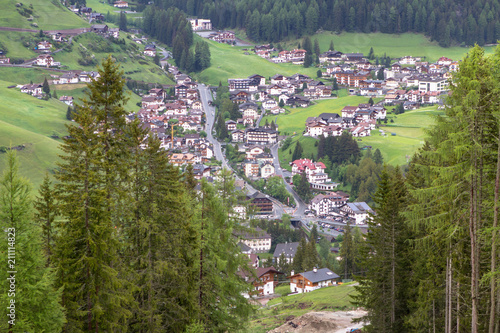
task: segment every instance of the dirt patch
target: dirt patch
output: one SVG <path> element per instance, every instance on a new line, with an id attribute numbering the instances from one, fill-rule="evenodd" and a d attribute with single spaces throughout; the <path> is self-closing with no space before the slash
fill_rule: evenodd
<path id="1" fill-rule="evenodd" d="M 361 310 L 355 310 L 353 311 L 321 312 L 311 312 L 296 318 L 288 319 L 293 316 L 286 317 L 287 321 L 281 326 L 267 333 L 284 333 L 288 332 L 301 333 L 320 333 L 324 332 L 339 333 L 344 333 L 347 328 L 360 328 L 364 325 L 362 323 L 356 324 L 352 324 L 352 319 L 361 317 L 367 313 Z"/>

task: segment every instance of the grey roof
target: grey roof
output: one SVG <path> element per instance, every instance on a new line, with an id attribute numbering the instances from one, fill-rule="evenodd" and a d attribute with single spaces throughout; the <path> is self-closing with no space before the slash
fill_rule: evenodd
<path id="1" fill-rule="evenodd" d="M 369 212 L 373 212 L 373 210 L 365 203 L 367 202 L 352 202 L 354 203 L 349 203 L 345 204 L 356 214 L 359 214 Z"/>
<path id="2" fill-rule="evenodd" d="M 298 273 L 301 275 L 305 278 L 313 283 L 339 278 L 340 276 L 330 270 L 331 269 L 325 268 L 321 268 L 323 269 L 318 269 L 316 272 L 312 271 L 305 272 L 303 273 Z"/>
<path id="3" fill-rule="evenodd" d="M 244 252 L 252 251 L 251 250 L 251 248 L 242 242 L 239 242 L 238 245 L 239 246 L 241 251 Z"/>
<path id="4" fill-rule="evenodd" d="M 274 252 L 273 257 L 277 258 L 281 256 L 282 253 L 284 253 L 285 257 L 290 258 L 294 258 L 295 254 L 296 254 L 299 243 L 300 242 L 294 242 L 290 243 L 278 243 Z"/>

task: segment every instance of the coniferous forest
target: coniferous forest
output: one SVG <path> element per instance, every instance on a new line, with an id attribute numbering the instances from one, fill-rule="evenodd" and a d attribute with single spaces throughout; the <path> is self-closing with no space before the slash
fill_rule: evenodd
<path id="1" fill-rule="evenodd" d="M 2 229 L 15 228 L 15 248 L 18 262 L 16 307 L 18 319 L 13 326 L 5 320 L 0 321 L 1 330 L 7 332 L 227 332 L 241 328 L 253 308 L 241 294 L 249 291 L 249 285 L 235 273 L 247 265 L 247 257 L 241 253 L 233 233 L 237 227 L 231 215 L 236 196 L 231 174 L 222 172 L 213 185 L 201 181 L 200 191 L 195 191 L 196 184 L 190 167 L 183 173 L 169 163 L 165 151 L 161 150 L 159 141 L 141 128 L 138 121 L 126 122 L 123 105 L 125 101 L 123 72 L 110 56 L 99 70 L 101 76 L 89 85 L 87 96 L 74 115 L 75 124 L 68 126 L 69 136 L 62 145 L 62 160 L 59 164 L 54 178 L 47 176 L 35 201 L 30 198 L 30 186 L 27 180 L 19 177 L 15 152 L 9 152 L 9 165 L 0 182 L 0 213 Z M 8 272 L 1 270 L 3 290 L 9 290 Z M 0 294 L 0 304 L 5 309 L 10 305 L 7 292 Z M 1 252 L 6 253 L 8 244 L 6 239 L 0 243 Z"/>
<path id="2" fill-rule="evenodd" d="M 402 0 L 398 1 L 380 0 L 373 1 L 357 0 L 353 1 L 339 0 L 267 0 L 263 1 L 231 0 L 157 0 L 155 5 L 165 9 L 172 7 L 180 9 L 188 15 L 211 19 L 213 26 L 219 29 L 232 28 L 246 28 L 247 37 L 255 41 L 279 42 L 287 37 L 298 37 L 315 33 L 319 29 L 331 31 L 400 33 L 407 32 L 423 33 L 432 39 L 438 41 L 441 46 L 447 47 L 454 43 L 468 45 L 494 43 L 500 38 L 500 3 L 496 0 L 461 1 L 445 0 Z M 139 0 L 146 4 L 148 0 Z"/>
<path id="3" fill-rule="evenodd" d="M 492 56 L 486 57 L 482 49 L 476 45 L 460 65 L 460 70 L 454 77 L 445 115 L 437 119 L 437 123 L 431 130 L 425 144 L 413 158 L 405 175 L 397 169 L 386 168 L 382 171 L 378 188 L 373 198 L 377 207 L 360 260 L 367 273 L 358 277 L 360 284 L 356 289 L 360 292 L 354 299 L 355 304 L 366 307 L 369 311 L 367 318 L 371 324 L 366 328 L 370 332 L 496 332 L 500 329 L 500 295 L 498 233 L 499 229 L 500 157 L 499 89 L 500 85 L 500 49 Z"/>

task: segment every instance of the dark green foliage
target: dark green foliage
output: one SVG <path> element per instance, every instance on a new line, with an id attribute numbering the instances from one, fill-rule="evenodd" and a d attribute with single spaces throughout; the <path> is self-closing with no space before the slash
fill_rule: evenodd
<path id="1" fill-rule="evenodd" d="M 383 164 L 383 158 L 381 153 L 379 149 L 378 147 L 373 154 L 373 159 L 375 163 L 380 165 Z"/>
<path id="2" fill-rule="evenodd" d="M 382 68 L 378 70 L 377 75 L 377 79 L 380 80 L 384 80 L 384 69 Z"/>
<path id="3" fill-rule="evenodd" d="M 394 109 L 394 111 L 393 109 L 394 114 L 401 114 L 405 112 L 404 106 L 403 103 L 399 103 Z"/>
<path id="4" fill-rule="evenodd" d="M 47 265 L 49 265 L 51 261 L 51 257 L 53 254 L 53 249 L 57 232 L 56 226 L 54 225 L 54 221 L 58 214 L 59 207 L 58 207 L 52 183 L 47 173 L 43 182 L 40 186 L 39 195 L 34 202 L 34 206 L 36 210 L 35 217 L 35 221 L 41 226 L 42 234 L 41 232 L 44 253 L 47 259 Z"/>
<path id="5" fill-rule="evenodd" d="M 360 151 L 357 143 L 348 132 L 344 132 L 340 137 L 336 137 L 332 136 L 325 138 L 320 138 L 318 148 L 318 154 L 317 158 L 319 159 L 324 156 L 328 156 L 331 162 L 334 163 L 341 164 L 347 161 L 357 161 L 360 155 Z"/>
<path id="6" fill-rule="evenodd" d="M 42 89 L 45 94 L 50 94 L 50 88 L 47 80 L 45 77 L 42 87 Z"/>
<path id="7" fill-rule="evenodd" d="M 201 43 L 196 43 L 195 50 L 195 62 L 194 67 L 195 71 L 201 71 L 209 67 L 210 67 L 211 56 L 208 43 L 206 42 L 199 42 Z"/>
<path id="8" fill-rule="evenodd" d="M 120 31 L 128 31 L 127 24 L 127 19 L 126 14 L 122 11 L 120 12 L 119 21 L 119 27 Z"/>
<path id="9" fill-rule="evenodd" d="M 294 161 L 302 158 L 303 149 L 299 141 L 297 141 L 292 157 L 292 161 Z"/>
<path id="10" fill-rule="evenodd" d="M 317 73 L 316 73 L 318 78 L 321 78 L 322 77 L 322 73 L 321 69 L 318 69 Z"/>
<path id="11" fill-rule="evenodd" d="M 370 231 L 367 235 L 366 245 L 362 250 L 362 264 L 367 268 L 366 277 L 358 277 L 360 285 L 355 287 L 359 294 L 353 297 L 356 306 L 363 306 L 368 312 L 366 318 L 371 323 L 365 328 L 370 332 L 399 332 L 406 331 L 405 318 L 409 312 L 408 296 L 412 287 L 409 284 L 411 265 L 411 253 L 408 241 L 411 236 L 407 225 L 402 213 L 406 208 L 408 194 L 401 174 L 398 168 L 391 171 L 386 167 L 381 174 L 377 190 L 373 197 L 377 208 L 377 213 L 369 223 Z M 344 247 L 347 239 L 345 239 L 342 247 Z"/>
<path id="12" fill-rule="evenodd" d="M 4 269 L 0 270 L 1 285 L 4 292 L 0 294 L 0 302 L 5 318 L 0 323 L 0 329 L 5 332 L 60 332 L 64 323 L 64 314 L 61 302 L 61 290 L 54 287 L 55 276 L 53 270 L 47 266 L 47 262 L 42 249 L 41 228 L 33 219 L 32 203 L 30 197 L 31 186 L 27 180 L 19 175 L 17 158 L 14 150 L 10 150 L 7 155 L 7 166 L 0 181 L 0 227 L 3 233 L 2 242 L 0 242 L 0 250 L 4 255 Z M 13 313 L 15 317 L 9 317 L 8 313 Z M 14 314 L 9 308 L 14 307 Z M 47 219 L 52 220 L 52 214 Z"/>
<path id="13" fill-rule="evenodd" d="M 194 57 L 190 51 L 190 48 L 193 42 L 193 34 L 191 25 L 184 14 L 176 8 L 170 7 L 159 8 L 154 6 L 148 6 L 143 12 L 143 28 L 146 33 L 157 38 L 162 42 L 172 48 L 172 55 L 177 64 L 182 69 L 194 71 L 194 65 L 195 61 Z"/>
<path id="14" fill-rule="evenodd" d="M 468 45 L 490 43 L 495 43 L 499 36 L 498 24 L 500 15 L 498 3 L 491 0 L 462 4 L 451 0 L 440 2 L 429 2 L 405 0 L 396 4 L 386 0 L 350 3 L 344 1 L 324 0 L 303 1 L 299 0 L 288 1 L 282 0 L 264 1 L 257 3 L 240 0 L 194 0 L 190 1 L 168 0 L 157 0 L 154 5 L 167 10 L 172 7 L 176 7 L 190 16 L 209 18 L 214 26 L 220 29 L 230 28 L 245 29 L 249 38 L 255 41 L 279 41 L 289 37 L 300 37 L 304 34 L 312 35 L 319 29 L 334 31 L 350 31 L 396 33 L 408 32 L 423 33 L 446 47 L 454 43 L 464 43 Z M 333 50 L 333 40 L 329 48 Z M 145 5 L 148 1 L 141 0 Z"/>
<path id="15" fill-rule="evenodd" d="M 122 106 L 125 101 L 122 74 L 112 59 L 108 57 L 99 69 L 100 77 L 88 87 L 87 96 L 75 117 L 76 125 L 68 126 L 69 137 L 61 147 L 63 154 L 56 177 L 59 182 L 57 188 L 61 205 L 61 214 L 67 222 L 62 225 L 54 259 L 58 272 L 58 285 L 64 287 L 63 298 L 68 317 L 67 329 L 74 332 L 94 331 L 98 327 L 103 331 L 113 331 L 117 327 L 125 324 L 127 319 L 131 314 L 129 307 L 132 301 L 131 291 L 123 277 L 118 274 L 120 267 L 118 257 L 120 246 L 117 232 L 121 226 L 123 216 L 118 208 L 123 201 L 124 190 L 121 186 L 126 174 L 124 129 L 126 113 Z"/>
<path id="16" fill-rule="evenodd" d="M 298 183 L 294 183 L 296 187 L 297 194 L 307 203 L 312 199 L 313 195 L 310 185 L 304 172 L 302 174 Z"/>

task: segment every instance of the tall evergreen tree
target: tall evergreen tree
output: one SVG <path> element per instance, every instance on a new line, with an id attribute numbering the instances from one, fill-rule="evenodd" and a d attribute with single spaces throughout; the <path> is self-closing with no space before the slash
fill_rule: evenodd
<path id="1" fill-rule="evenodd" d="M 36 210 L 35 219 L 38 222 L 42 229 L 43 249 L 47 259 L 47 265 L 50 265 L 55 239 L 57 232 L 54 223 L 55 218 L 58 216 L 58 208 L 52 183 L 48 174 L 46 174 L 43 182 L 40 186 L 39 192 L 39 196 L 34 203 L 34 206 Z"/>
<path id="2" fill-rule="evenodd" d="M 27 180 L 19 175 L 18 168 L 18 161 L 14 151 L 9 151 L 7 158 L 7 167 L 0 182 L 0 226 L 4 234 L 0 243 L 0 251 L 5 254 L 5 269 L 0 271 L 0 275 L 4 292 L 0 294 L 0 303 L 4 312 L 4 320 L 0 321 L 0 329 L 5 332 L 60 332 L 65 320 L 64 312 L 61 303 L 61 290 L 54 287 L 55 276 L 51 268 L 47 267 L 43 252 L 40 226 L 33 220 L 30 196 L 31 187 Z"/>
<path id="3" fill-rule="evenodd" d="M 402 213 L 406 208 L 408 200 L 408 194 L 401 174 L 398 168 L 391 172 L 386 166 L 381 173 L 378 188 L 373 198 L 377 207 L 377 213 L 368 223 L 370 231 L 367 235 L 367 245 L 363 250 L 363 265 L 368 268 L 365 277 L 358 277 L 360 285 L 355 287 L 360 295 L 353 296 L 354 304 L 364 307 L 369 313 L 363 318 L 369 320 L 370 324 L 366 327 L 369 332 L 397 332 L 406 331 L 404 318 L 409 314 L 408 294 L 409 290 L 408 282 L 411 263 L 410 250 L 406 242 L 410 237 L 409 230 Z"/>
<path id="4" fill-rule="evenodd" d="M 126 281 L 120 274 L 120 261 L 118 255 L 120 247 L 118 239 L 123 222 L 122 208 L 125 189 L 121 186 L 128 168 L 124 159 L 126 150 L 124 135 L 125 121 L 125 112 L 124 80 L 118 66 L 109 56 L 99 69 L 100 77 L 88 85 L 87 97 L 75 116 L 76 125 L 68 126 L 69 136 L 61 147 L 63 154 L 56 177 L 59 182 L 57 190 L 60 194 L 61 212 L 66 221 L 61 228 L 61 235 L 58 239 L 55 258 L 58 271 L 58 284 L 64 288 L 63 299 L 68 315 L 67 330 L 74 332 L 84 332 L 115 331 L 124 326 L 131 313 L 129 307 L 132 300 L 131 291 Z"/>
<path id="5" fill-rule="evenodd" d="M 42 86 L 42 90 L 46 95 L 50 94 L 50 87 L 48 83 L 46 76 L 45 78 Z"/>

